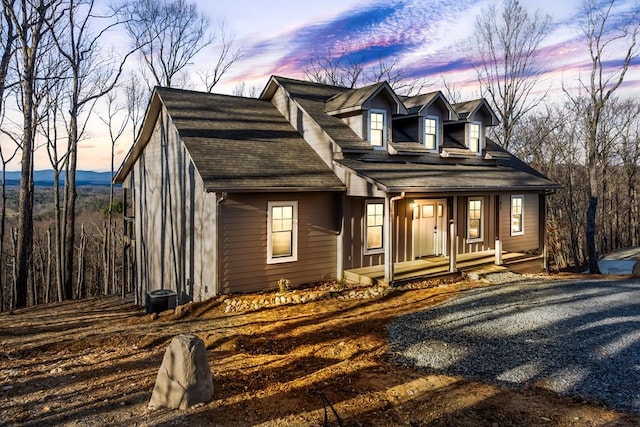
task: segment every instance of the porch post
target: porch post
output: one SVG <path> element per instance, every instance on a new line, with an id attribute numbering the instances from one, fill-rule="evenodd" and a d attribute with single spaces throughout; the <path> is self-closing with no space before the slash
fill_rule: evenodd
<path id="1" fill-rule="evenodd" d="M 384 280 L 387 284 L 391 285 L 394 279 L 393 262 L 393 242 L 392 238 L 393 220 L 393 212 L 391 199 L 388 194 L 385 195 L 384 212 L 384 218 L 386 219 L 386 223 L 383 228 L 384 232 L 383 243 L 384 241 Z"/>
<path id="2" fill-rule="evenodd" d="M 456 231 L 455 220 L 449 220 L 449 236 L 450 240 L 449 245 L 449 272 L 456 272 L 457 270 L 456 264 L 457 250 L 457 244 Z"/>
<path id="3" fill-rule="evenodd" d="M 341 203 L 342 206 L 341 217 L 339 224 L 339 229 L 337 232 L 336 253 L 337 251 L 336 268 L 337 268 L 336 275 L 336 279 L 341 282 L 344 276 L 344 229 L 345 209 L 345 205 L 344 196 L 342 196 Z"/>
<path id="4" fill-rule="evenodd" d="M 456 261 L 457 263 L 457 232 L 456 227 L 458 216 L 458 204 L 457 206 L 458 196 L 453 194 L 452 199 L 451 213 L 449 223 L 449 272 L 456 272 L 457 270 Z"/>
<path id="5" fill-rule="evenodd" d="M 494 199 L 495 221 L 495 259 L 494 263 L 497 265 L 503 265 L 502 256 L 501 239 L 500 222 L 500 218 L 501 204 L 500 195 L 496 195 Z"/>
<path id="6" fill-rule="evenodd" d="M 547 242 L 546 223 L 547 210 L 546 203 L 546 197 L 545 193 L 540 193 L 539 196 L 539 246 L 542 247 L 538 250 L 542 252 L 543 258 L 543 267 L 546 272 L 549 267 L 548 262 Z"/>

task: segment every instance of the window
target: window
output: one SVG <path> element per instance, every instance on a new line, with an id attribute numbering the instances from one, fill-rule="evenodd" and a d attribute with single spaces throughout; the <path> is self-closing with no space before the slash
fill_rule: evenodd
<path id="1" fill-rule="evenodd" d="M 476 123 L 470 123 L 469 127 L 468 148 L 473 152 L 478 153 L 481 151 L 481 129 L 480 124 Z"/>
<path id="2" fill-rule="evenodd" d="M 432 150 L 436 150 L 438 145 L 438 122 L 437 118 L 433 117 L 428 117 L 424 119 L 424 144 L 426 149 Z"/>
<path id="3" fill-rule="evenodd" d="M 267 263 L 270 264 L 294 261 L 297 261 L 297 202 L 268 202 L 268 220 L 267 227 L 268 231 L 267 242 Z"/>
<path id="4" fill-rule="evenodd" d="M 375 147 L 384 147 L 386 140 L 386 112 L 378 110 L 372 110 L 369 114 L 369 136 L 370 144 Z"/>
<path id="5" fill-rule="evenodd" d="M 524 200 L 524 196 L 519 195 L 517 196 L 511 196 L 511 236 L 521 235 L 525 234 L 524 233 L 523 210 Z"/>
<path id="6" fill-rule="evenodd" d="M 384 203 L 376 201 L 367 201 L 365 206 L 366 208 L 365 227 L 366 243 L 365 253 L 368 251 L 373 251 L 375 252 L 383 249 L 383 235 L 384 213 Z"/>
<path id="7" fill-rule="evenodd" d="M 469 199 L 468 206 L 467 231 L 467 240 L 470 242 L 477 242 L 483 240 L 482 225 L 483 227 L 483 206 L 482 199 Z"/>

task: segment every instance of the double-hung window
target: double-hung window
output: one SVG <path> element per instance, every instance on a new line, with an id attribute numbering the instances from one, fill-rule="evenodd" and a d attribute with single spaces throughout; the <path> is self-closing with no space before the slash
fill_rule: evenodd
<path id="1" fill-rule="evenodd" d="M 369 138 L 370 144 L 374 147 L 384 147 L 386 143 L 386 112 L 382 110 L 370 110 L 369 113 Z"/>
<path id="2" fill-rule="evenodd" d="M 468 201 L 467 224 L 467 238 L 468 242 L 479 242 L 483 240 L 483 198 L 470 198 Z"/>
<path id="3" fill-rule="evenodd" d="M 523 216 L 524 200 L 524 196 L 520 195 L 511 196 L 511 236 L 524 235 L 524 220 Z"/>
<path id="4" fill-rule="evenodd" d="M 469 129 L 468 140 L 468 146 L 469 150 L 475 153 L 479 153 L 481 149 L 481 127 L 479 123 L 470 123 L 468 129 Z"/>
<path id="5" fill-rule="evenodd" d="M 297 226 L 298 206 L 296 201 L 288 201 L 286 202 L 268 202 L 268 209 L 267 238 L 267 263 L 271 264 L 294 261 L 297 261 Z"/>
<path id="6" fill-rule="evenodd" d="M 438 143 L 438 121 L 436 117 L 425 117 L 424 122 L 424 143 L 425 147 L 429 150 L 436 150 Z"/>
<path id="7" fill-rule="evenodd" d="M 365 204 L 365 232 L 366 242 L 365 253 L 369 252 L 377 252 L 383 249 L 384 211 L 384 203 L 380 201 L 367 201 Z"/>

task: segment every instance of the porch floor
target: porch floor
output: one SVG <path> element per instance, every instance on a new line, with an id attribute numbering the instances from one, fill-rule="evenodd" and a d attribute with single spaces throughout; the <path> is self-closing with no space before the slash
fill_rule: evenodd
<path id="1" fill-rule="evenodd" d="M 515 252 L 503 252 L 502 259 L 503 265 L 495 265 L 495 251 L 485 251 L 458 255 L 456 265 L 458 271 L 453 273 L 449 272 L 449 257 L 437 256 L 396 263 L 394 265 L 394 282 L 400 282 L 418 279 L 447 277 L 448 276 L 466 275 L 474 278 L 478 278 L 485 274 L 502 271 L 527 272 L 539 272 L 543 270 L 543 262 L 541 254 L 533 256 Z M 384 284 L 384 265 L 373 266 L 344 270 L 344 279 L 350 282 L 368 285 L 379 284 Z"/>

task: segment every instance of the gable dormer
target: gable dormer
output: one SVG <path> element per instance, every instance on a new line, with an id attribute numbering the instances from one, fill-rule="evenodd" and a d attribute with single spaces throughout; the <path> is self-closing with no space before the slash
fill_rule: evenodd
<path id="1" fill-rule="evenodd" d="M 395 118 L 395 125 L 403 132 L 411 137 L 430 152 L 437 153 L 442 145 L 444 137 L 444 123 L 458 117 L 444 95 L 439 91 L 429 93 L 410 97 L 402 98 L 407 110 L 407 116 L 400 116 Z"/>
<path id="2" fill-rule="evenodd" d="M 484 98 L 473 100 L 452 105 L 458 117 L 458 123 L 464 123 L 464 144 L 467 149 L 479 156 L 482 156 L 486 146 L 486 128 L 489 126 L 494 126 L 498 124 L 499 120 Z"/>
<path id="3" fill-rule="evenodd" d="M 375 149 L 386 149 L 391 141 L 391 117 L 395 114 L 406 114 L 406 108 L 387 82 L 376 83 L 376 84 L 357 89 L 350 89 L 335 95 L 325 102 L 325 112 L 330 115 L 341 119 L 361 138 L 366 141 Z"/>

